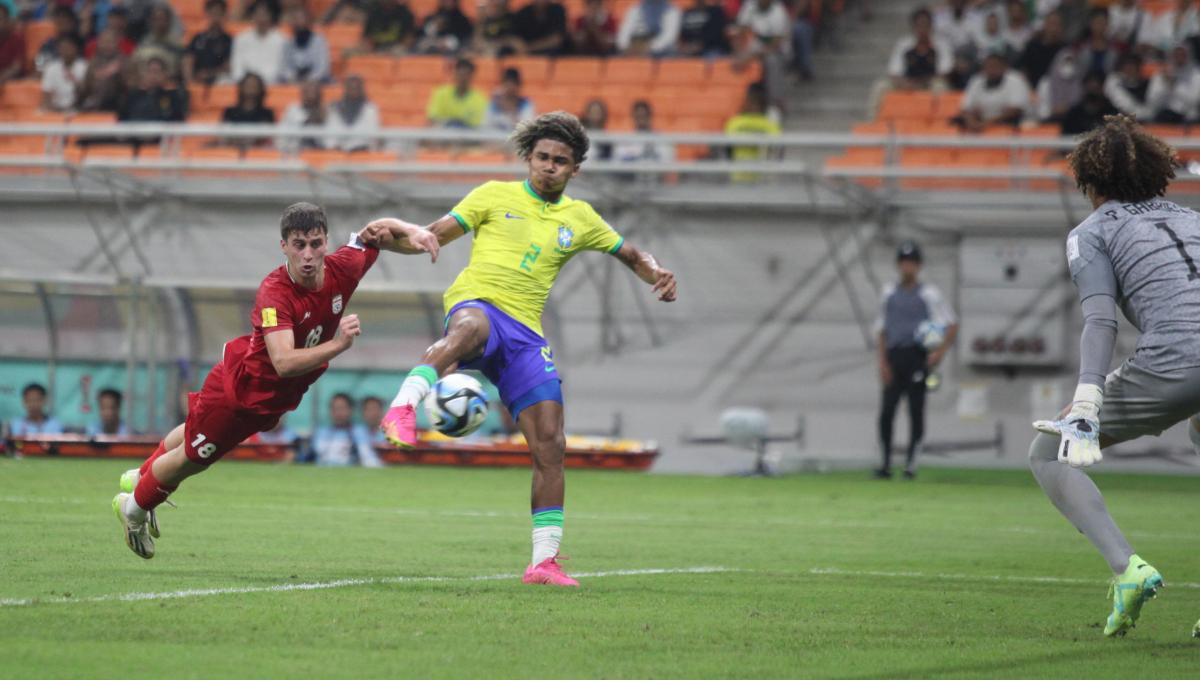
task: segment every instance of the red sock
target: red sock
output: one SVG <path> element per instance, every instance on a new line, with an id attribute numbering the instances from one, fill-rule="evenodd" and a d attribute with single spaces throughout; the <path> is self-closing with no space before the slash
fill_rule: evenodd
<path id="1" fill-rule="evenodd" d="M 140 467 L 139 474 L 143 476 L 147 474 L 154 460 L 158 457 L 166 453 L 165 444 L 165 440 L 160 442 L 158 446 L 152 454 Z"/>
<path id="2" fill-rule="evenodd" d="M 167 486 L 162 484 L 155 478 L 152 468 L 148 468 L 141 476 L 134 492 L 134 499 L 138 506 L 147 511 L 152 510 L 165 501 L 170 494 L 177 489 L 177 486 Z"/>

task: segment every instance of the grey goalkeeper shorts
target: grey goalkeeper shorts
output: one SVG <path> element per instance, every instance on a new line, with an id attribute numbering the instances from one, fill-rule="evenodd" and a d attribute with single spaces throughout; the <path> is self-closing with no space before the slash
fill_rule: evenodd
<path id="1" fill-rule="evenodd" d="M 1101 436 L 1118 443 L 1149 435 L 1157 436 L 1170 427 L 1200 412 L 1200 368 L 1192 368 L 1166 373 L 1158 373 L 1139 366 L 1131 357 L 1106 377 L 1103 406 L 1099 417 Z"/>

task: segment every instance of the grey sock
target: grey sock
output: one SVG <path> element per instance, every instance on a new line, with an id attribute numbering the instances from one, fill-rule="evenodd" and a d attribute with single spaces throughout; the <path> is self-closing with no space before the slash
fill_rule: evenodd
<path id="1" fill-rule="evenodd" d="M 1031 469 L 1040 486 L 1055 506 L 1079 531 L 1085 535 L 1100 552 L 1109 564 L 1114 573 L 1123 573 L 1128 565 L 1129 558 L 1134 552 L 1109 514 L 1104 501 L 1097 487 L 1085 473 L 1057 460 L 1058 437 L 1040 432 L 1031 443 L 1029 456 Z"/>

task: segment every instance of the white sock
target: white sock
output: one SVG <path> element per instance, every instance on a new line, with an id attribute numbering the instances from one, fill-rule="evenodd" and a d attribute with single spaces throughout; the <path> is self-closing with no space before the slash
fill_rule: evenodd
<path id="1" fill-rule="evenodd" d="M 128 519 L 137 522 L 143 522 L 147 520 L 148 516 L 148 511 L 140 507 L 137 503 L 133 494 L 129 494 L 124 504 L 122 511 Z"/>
<path id="2" fill-rule="evenodd" d="M 392 408 L 407 405 L 417 407 L 429 392 L 433 383 L 437 378 L 437 374 L 431 366 L 417 366 L 407 375 L 391 405 Z"/>
<path id="3" fill-rule="evenodd" d="M 558 554 L 564 528 L 558 526 L 535 527 L 532 532 L 532 564 L 536 565 Z"/>

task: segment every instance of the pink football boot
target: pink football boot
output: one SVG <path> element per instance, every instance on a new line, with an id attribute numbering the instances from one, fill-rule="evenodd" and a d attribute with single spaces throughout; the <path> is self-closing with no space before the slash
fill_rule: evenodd
<path id="1" fill-rule="evenodd" d="M 547 559 L 536 565 L 530 565 L 524 574 L 523 583 L 578 587 L 579 582 L 564 573 L 555 556 Z"/>
<path id="2" fill-rule="evenodd" d="M 411 404 L 389 408 L 380 424 L 380 428 L 389 442 L 395 446 L 406 449 L 411 449 L 415 447 L 417 442 L 415 409 Z"/>

